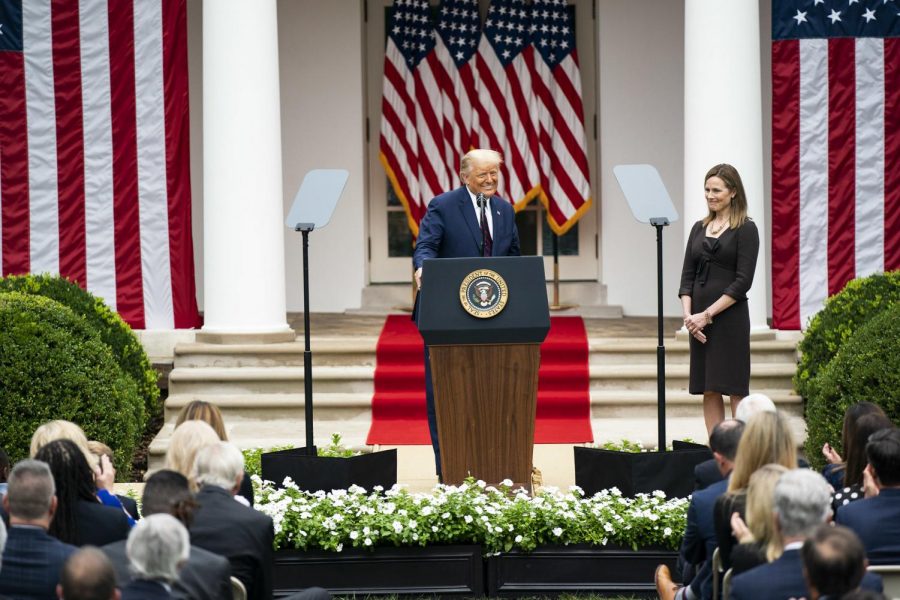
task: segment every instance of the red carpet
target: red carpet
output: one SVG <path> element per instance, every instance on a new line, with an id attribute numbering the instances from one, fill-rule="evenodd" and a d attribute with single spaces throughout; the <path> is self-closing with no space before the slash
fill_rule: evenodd
<path id="1" fill-rule="evenodd" d="M 392 315 L 387 318 L 376 348 L 375 392 L 372 403 L 372 423 L 366 444 L 399 445 L 430 445 L 425 406 L 423 341 L 414 323 L 406 315 Z M 541 347 L 535 443 L 576 443 L 593 441 L 590 419 L 588 344 L 583 321 L 580 317 L 551 317 L 551 330 Z"/>

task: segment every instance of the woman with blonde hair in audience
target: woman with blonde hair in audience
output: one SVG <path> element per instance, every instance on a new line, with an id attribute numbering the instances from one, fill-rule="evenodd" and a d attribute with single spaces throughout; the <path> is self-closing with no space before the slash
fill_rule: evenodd
<path id="1" fill-rule="evenodd" d="M 202 447 L 220 442 L 214 429 L 204 421 L 189 420 L 176 427 L 171 437 L 165 457 L 165 468 L 176 471 L 187 477 L 193 490 L 196 491 L 194 472 L 194 464 L 197 453 Z"/>
<path id="2" fill-rule="evenodd" d="M 215 430 L 220 441 L 229 441 L 221 411 L 215 404 L 200 400 L 193 400 L 184 406 L 179 413 L 176 420 L 176 428 L 187 421 L 194 420 L 206 422 Z M 252 484 L 249 476 L 245 473 L 237 495 L 247 500 L 250 506 L 254 506 L 254 500 Z"/>
<path id="3" fill-rule="evenodd" d="M 731 515 L 731 525 L 732 533 L 739 543 L 731 549 L 731 567 L 735 574 L 748 570 L 766 562 L 772 562 L 780 556 L 783 550 L 783 542 L 776 526 L 774 515 L 774 489 L 780 477 L 789 470 L 782 465 L 774 464 L 766 464 L 751 475 L 747 491 L 746 506 L 746 521 L 736 512 Z"/>
<path id="4" fill-rule="evenodd" d="M 731 551 L 735 543 L 731 530 L 731 520 L 733 512 L 744 516 L 747 489 L 751 476 L 764 465 L 777 464 L 789 469 L 797 468 L 797 452 L 795 440 L 786 417 L 781 412 L 761 412 L 752 416 L 747 424 L 741 437 L 726 493 L 716 501 L 714 509 L 714 521 L 717 541 L 723 566 L 727 570 L 731 565 Z"/>

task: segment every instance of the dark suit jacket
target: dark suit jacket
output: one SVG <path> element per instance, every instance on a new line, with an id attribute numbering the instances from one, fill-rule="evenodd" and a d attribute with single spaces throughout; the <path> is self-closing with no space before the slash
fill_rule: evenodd
<path id="1" fill-rule="evenodd" d="M 799 549 L 785 551 L 776 561 L 757 567 L 733 577 L 731 583 L 731 600 L 787 600 L 791 598 L 808 597 L 809 593 L 802 572 L 802 560 Z M 866 573 L 861 584 L 862 588 L 881 592 L 883 587 L 881 578 L 871 573 Z"/>
<path id="2" fill-rule="evenodd" d="M 188 560 L 179 573 L 179 580 L 173 584 L 172 597 L 177 599 L 192 600 L 217 600 L 230 597 L 231 591 L 230 582 L 231 568 L 227 559 L 192 544 Z M 117 587 L 122 588 L 134 578 L 128 568 L 129 564 L 126 552 L 126 541 L 122 540 L 102 547 L 103 552 L 108 556 L 116 572 Z"/>
<path id="3" fill-rule="evenodd" d="M 243 582 L 247 589 L 249 600 L 269 600 L 272 596 L 272 575 L 274 531 L 272 519 L 266 515 L 239 503 L 225 489 L 214 486 L 204 486 L 195 497 L 200 506 L 195 510 L 190 532 L 192 544 L 227 558 L 231 565 L 232 574 Z"/>
<path id="4" fill-rule="evenodd" d="M 836 522 L 853 530 L 860 538 L 865 546 L 867 557 L 872 565 L 900 563 L 900 489 L 883 489 L 876 497 L 859 500 L 840 507 L 837 512 Z"/>
<path id="5" fill-rule="evenodd" d="M 127 539 L 130 529 L 127 517 L 121 509 L 104 505 L 98 502 L 79 500 L 76 512 L 77 535 L 74 543 L 78 546 L 90 545 L 99 547 L 120 540 Z"/>
<path id="6" fill-rule="evenodd" d="M 418 269 L 426 258 L 452 258 L 481 256 L 482 235 L 478 218 L 468 191 L 464 185 L 456 189 L 438 196 L 431 200 L 426 213 L 419 225 L 419 232 L 413 257 L 414 268 Z M 490 207 L 493 223 L 492 256 L 516 256 L 520 254 L 518 234 L 515 224 L 515 211 L 510 203 L 495 195 L 490 198 Z"/>
<path id="7" fill-rule="evenodd" d="M 147 580 L 134 580 L 122 589 L 122 600 L 167 600 L 173 597 L 170 593 L 161 583 Z M 228 596 L 223 600 L 228 600 Z"/>
<path id="8" fill-rule="evenodd" d="M 680 551 L 681 559 L 688 564 L 703 564 L 691 584 L 692 589 L 703 598 L 710 598 L 712 593 L 711 566 L 712 555 L 716 546 L 716 535 L 714 523 L 714 506 L 717 498 L 726 492 L 729 479 L 724 479 L 702 490 L 694 493 L 688 510 L 686 530 Z"/>
<path id="9" fill-rule="evenodd" d="M 64 562 L 77 548 L 59 541 L 41 528 L 17 525 L 10 528 L 2 560 L 2 571 L 0 571 L 0 593 L 19 600 L 45 600 L 56 597 L 56 588 Z"/>
<path id="10" fill-rule="evenodd" d="M 706 488 L 712 484 L 721 481 L 723 477 L 715 459 L 711 458 L 696 465 L 694 469 L 695 483 L 695 492 Z"/>

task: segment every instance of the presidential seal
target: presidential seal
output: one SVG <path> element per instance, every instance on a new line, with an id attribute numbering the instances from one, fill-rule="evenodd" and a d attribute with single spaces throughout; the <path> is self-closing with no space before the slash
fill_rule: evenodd
<path id="1" fill-rule="evenodd" d="M 498 314 L 505 308 L 508 298 L 508 288 L 504 279 L 496 272 L 484 269 L 471 272 L 463 280 L 459 290 L 461 304 L 468 313 L 478 318 L 491 318 Z"/>

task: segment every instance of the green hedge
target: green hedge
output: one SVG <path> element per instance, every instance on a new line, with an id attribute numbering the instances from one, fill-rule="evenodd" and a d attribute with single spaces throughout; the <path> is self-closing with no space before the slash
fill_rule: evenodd
<path id="1" fill-rule="evenodd" d="M 111 348 L 113 355 L 124 372 L 133 380 L 145 406 L 146 414 L 151 418 L 161 412 L 157 374 L 153 368 L 143 348 L 129 325 L 126 323 L 99 298 L 82 289 L 78 284 L 61 277 L 42 274 L 38 275 L 10 276 L 0 279 L 0 292 L 15 291 L 47 297 L 66 306 L 79 315 L 85 318 L 90 327 L 98 333 L 102 341 Z"/>
<path id="2" fill-rule="evenodd" d="M 891 305 L 900 302 L 900 270 L 849 281 L 842 291 L 827 300 L 824 307 L 810 322 L 798 347 L 801 355 L 794 381 L 795 390 L 807 400 L 813 395 L 816 376 L 834 357 L 844 343 L 848 341 L 858 328 Z"/>
<path id="3" fill-rule="evenodd" d="M 4 422 L 0 432 L 0 443 L 7 451 L 12 462 L 28 456 L 31 435 L 39 425 L 52 419 L 65 419 L 78 423 L 89 437 L 106 443 L 115 451 L 115 467 L 125 477 L 130 476 L 132 455 L 146 425 L 143 399 L 138 395 L 134 382 L 123 372 L 109 348 L 86 320 L 58 302 L 39 296 L 12 292 L 0 294 L 0 413 Z"/>
<path id="4" fill-rule="evenodd" d="M 827 441 L 843 452 L 840 447 L 843 416 L 848 407 L 857 402 L 868 401 L 879 405 L 896 424 L 900 415 L 900 303 L 895 303 L 870 320 L 856 331 L 842 346 L 832 361 L 821 370 L 807 405 L 808 438 L 806 444 L 806 452 L 810 462 L 820 469 L 823 465 L 822 446 Z"/>

